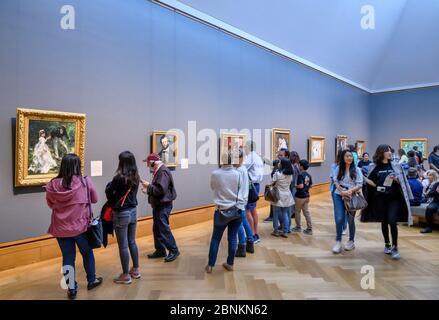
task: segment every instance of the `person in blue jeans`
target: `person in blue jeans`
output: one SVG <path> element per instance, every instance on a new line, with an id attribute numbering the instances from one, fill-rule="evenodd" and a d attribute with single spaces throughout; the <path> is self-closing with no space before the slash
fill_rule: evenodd
<path id="1" fill-rule="evenodd" d="M 250 253 L 254 253 L 254 239 L 252 229 L 247 219 L 247 216 L 245 208 L 247 204 L 249 191 L 250 185 L 250 180 L 248 172 L 245 166 L 243 165 L 244 155 L 243 151 L 240 148 L 239 153 L 239 163 L 235 166 L 241 175 L 241 181 L 243 181 L 242 186 L 249 186 L 249 189 L 243 189 L 243 194 L 244 198 L 242 203 L 238 203 L 238 207 L 241 211 L 242 222 L 238 230 L 238 247 L 235 257 L 246 257 L 246 252 Z"/>
<path id="2" fill-rule="evenodd" d="M 131 284 L 133 279 L 140 279 L 138 248 L 136 242 L 137 212 L 137 197 L 140 181 L 135 157 L 130 151 L 124 151 L 119 156 L 119 165 L 113 180 L 106 186 L 106 196 L 113 209 L 113 225 L 118 243 L 120 259 L 122 267 L 122 274 L 113 280 L 117 284 Z M 130 254 L 133 263 L 133 267 L 129 269 L 130 259 Z"/>
<path id="3" fill-rule="evenodd" d="M 361 190 L 363 185 L 363 175 L 360 168 L 355 165 L 353 155 L 350 150 L 343 150 L 340 155 L 337 168 L 333 170 L 333 175 L 331 178 L 335 188 L 333 194 L 334 210 L 334 214 L 336 226 L 336 243 L 332 250 L 336 254 L 340 253 L 343 250 L 342 239 L 343 228 L 345 224 L 346 219 L 348 219 L 349 229 L 349 240 L 344 247 L 344 250 L 349 251 L 355 249 L 355 216 L 346 211 L 343 198 L 350 198 L 352 194 Z"/>
<path id="4" fill-rule="evenodd" d="M 228 253 L 227 262 L 223 264 L 223 268 L 229 271 L 233 271 L 234 262 L 237 246 L 237 233 L 242 221 L 242 210 L 239 208 L 245 203 L 246 193 L 248 194 L 248 184 L 242 181 L 240 172 L 232 165 L 239 163 L 238 156 L 239 150 L 224 152 L 221 157 L 223 165 L 212 173 L 210 183 L 213 194 L 213 200 L 216 206 L 213 224 L 214 222 L 213 230 L 208 257 L 208 264 L 205 269 L 206 273 L 212 273 L 213 269 L 215 265 L 221 240 L 226 227 L 228 232 Z M 233 213 L 230 218 L 226 218 L 225 212 Z"/>

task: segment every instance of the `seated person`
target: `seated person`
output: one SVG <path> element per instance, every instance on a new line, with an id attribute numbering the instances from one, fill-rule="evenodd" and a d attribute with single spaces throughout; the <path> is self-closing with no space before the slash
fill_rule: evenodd
<path id="1" fill-rule="evenodd" d="M 427 194 L 431 191 L 433 191 L 429 189 L 432 188 L 437 181 L 439 181 L 439 174 L 433 170 L 430 170 L 426 172 L 424 176 L 424 180 L 422 182 L 423 186 L 424 202 L 429 202 L 430 199 L 428 198 Z"/>
<path id="2" fill-rule="evenodd" d="M 413 206 L 420 206 L 422 202 L 423 196 L 423 186 L 421 182 L 418 178 L 418 173 L 416 169 L 411 167 L 408 171 L 408 180 L 414 199 L 410 201 L 410 205 Z"/>
<path id="3" fill-rule="evenodd" d="M 427 225 L 426 228 L 423 229 L 419 232 L 424 233 L 431 233 L 432 231 L 433 224 L 434 220 L 434 214 L 437 214 L 439 210 L 439 182 L 435 182 L 429 189 L 428 197 L 432 199 L 427 208 L 425 216 Z"/>

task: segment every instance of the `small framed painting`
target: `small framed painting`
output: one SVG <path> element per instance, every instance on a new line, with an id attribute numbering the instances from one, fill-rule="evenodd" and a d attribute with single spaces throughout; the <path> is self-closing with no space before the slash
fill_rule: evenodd
<path id="1" fill-rule="evenodd" d="M 223 165 L 224 163 L 222 159 L 222 156 L 225 152 L 232 151 L 232 153 L 238 155 L 238 150 L 240 149 L 244 149 L 245 146 L 247 141 L 247 136 L 244 134 L 226 133 L 222 133 L 220 139 L 220 149 L 219 156 L 220 162 L 219 160 L 220 165 Z M 238 163 L 239 159 L 232 159 L 234 164 Z"/>
<path id="2" fill-rule="evenodd" d="M 178 133 L 174 131 L 164 131 L 154 130 L 152 134 L 152 153 L 158 154 L 162 162 L 168 167 L 177 167 L 178 161 Z"/>
<path id="3" fill-rule="evenodd" d="M 277 157 L 277 154 L 279 150 L 284 149 L 290 150 L 290 144 L 291 130 L 287 129 L 273 128 L 272 131 L 272 158 L 274 161 Z"/>
<path id="4" fill-rule="evenodd" d="M 415 147 L 417 147 L 419 152 L 421 152 L 424 159 L 424 160 L 427 159 L 428 155 L 428 139 L 424 138 L 418 138 L 416 139 L 400 139 L 400 148 L 404 150 L 405 150 L 406 153 L 411 150 Z"/>
<path id="5" fill-rule="evenodd" d="M 348 137 L 345 135 L 337 135 L 336 140 L 336 158 L 337 156 L 337 155 L 340 150 L 344 150 L 347 149 L 348 143 Z"/>
<path id="6" fill-rule="evenodd" d="M 366 149 L 365 148 L 365 141 L 363 140 L 357 140 L 356 143 L 356 150 L 359 158 L 362 159 L 363 155 L 364 154 Z"/>
<path id="7" fill-rule="evenodd" d="M 319 136 L 311 136 L 309 139 L 309 162 L 312 163 L 323 163 L 325 160 L 325 137 Z"/>
<path id="8" fill-rule="evenodd" d="M 60 168 L 62 158 L 67 154 L 74 153 L 80 157 L 83 166 L 82 171 L 84 170 L 85 146 L 86 122 L 86 115 L 82 114 L 61 112 L 18 108 L 16 116 L 16 148 L 15 171 L 15 187 L 20 187 L 41 186 L 46 184 L 52 179 L 57 176 Z"/>

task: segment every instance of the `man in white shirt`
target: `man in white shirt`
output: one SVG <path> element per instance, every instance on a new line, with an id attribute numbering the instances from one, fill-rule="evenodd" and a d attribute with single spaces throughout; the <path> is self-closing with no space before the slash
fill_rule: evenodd
<path id="1" fill-rule="evenodd" d="M 256 153 L 255 148 L 255 143 L 252 141 L 248 141 L 245 147 L 246 158 L 244 164 L 248 171 L 249 177 L 253 183 L 258 194 L 259 194 L 260 190 L 260 183 L 262 182 L 264 174 L 264 163 L 261 157 Z M 252 203 L 248 203 L 246 207 L 247 214 L 247 218 L 249 223 L 252 228 L 254 236 L 254 243 L 260 242 L 260 238 L 257 231 L 258 223 L 258 214 L 256 208 L 256 202 Z"/>

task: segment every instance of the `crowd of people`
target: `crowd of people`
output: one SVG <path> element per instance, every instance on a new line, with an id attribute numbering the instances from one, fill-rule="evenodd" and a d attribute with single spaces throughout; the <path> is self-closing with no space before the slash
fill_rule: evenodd
<path id="1" fill-rule="evenodd" d="M 257 203 L 264 175 L 264 166 L 268 163 L 272 166 L 271 183 L 266 187 L 270 192 L 270 216 L 263 221 L 272 223 L 272 236 L 285 238 L 301 232 L 307 236 L 313 236 L 312 216 L 309 207 L 313 179 L 308 170 L 310 166 L 307 160 L 301 159 L 298 153 L 284 148 L 279 150 L 274 161 L 265 160 L 257 153 L 255 143 L 250 140 L 243 149 L 229 151 L 221 155 L 223 165 L 212 173 L 210 182 L 215 206 L 213 229 L 205 272 L 211 274 L 215 266 L 223 233 L 227 228 L 228 254 L 227 261 L 221 266 L 228 271 L 233 271 L 236 257 L 243 258 L 255 252 L 255 245 L 261 241 L 258 229 Z M 335 243 L 331 250 L 335 254 L 355 249 L 355 218 L 358 210 L 348 210 L 346 202 L 360 196 L 368 203 L 361 211 L 361 222 L 380 222 L 384 241 L 384 253 L 396 260 L 401 259 L 398 247 L 398 223 L 411 223 L 411 207 L 425 205 L 427 225 L 421 232 L 428 233 L 432 231 L 433 218 L 439 209 L 439 146 L 435 147 L 429 158 L 430 170 L 425 172 L 423 155 L 415 148 L 406 154 L 402 149 L 396 153 L 389 145 L 379 145 L 372 159 L 368 153 L 359 156 L 353 145 L 339 151 L 330 173 L 330 190 L 333 202 L 335 227 Z M 148 259 L 161 259 L 165 262 L 171 262 L 177 259 L 180 253 L 170 227 L 169 220 L 177 194 L 171 172 L 157 154 L 150 154 L 144 161 L 153 175 L 152 181 L 141 180 L 134 154 L 128 151 L 119 154 L 119 164 L 112 180 L 107 184 L 105 192 L 107 200 L 101 212 L 104 235 L 103 242 L 106 247 L 108 234 L 116 234 L 122 272 L 113 280 L 115 284 L 131 284 L 133 280 L 140 279 L 139 252 L 136 242 L 137 212 L 137 194 L 139 190 L 148 195 L 148 200 L 153 210 L 153 230 L 155 251 L 148 255 Z M 57 239 L 63 258 L 63 267 L 70 300 L 76 298 L 78 288 L 74 269 L 77 246 L 83 259 L 88 284 L 87 289 L 91 290 L 102 284 L 103 278 L 96 276 L 95 261 L 92 248 L 88 242 L 87 231 L 93 216 L 91 205 L 99 200 L 91 178 L 81 176 L 81 162 L 78 156 L 69 153 L 62 159 L 59 175 L 46 186 L 47 205 L 53 210 L 49 232 Z M 344 245 L 341 238 L 348 234 L 349 239 Z M 302 225 L 302 213 L 306 224 Z M 68 266 L 74 267 L 69 272 Z"/>

